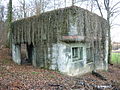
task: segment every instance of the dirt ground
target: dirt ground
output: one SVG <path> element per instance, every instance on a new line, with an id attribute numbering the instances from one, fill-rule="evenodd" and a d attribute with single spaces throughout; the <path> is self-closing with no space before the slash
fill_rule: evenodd
<path id="1" fill-rule="evenodd" d="M 102 79 L 96 76 L 91 73 L 86 74 L 81 76 L 75 77 L 71 77 L 63 75 L 56 71 L 42 69 L 33 67 L 34 66 L 26 65 L 18 65 L 14 63 L 11 59 L 11 57 L 9 53 L 9 49 L 5 48 L 1 49 L 0 50 L 0 90 L 120 90 L 120 65 L 111 65 L 110 64 L 109 69 L 106 73 L 106 71 L 98 71 L 101 75 L 105 77 L 106 80 L 102 80 Z"/>

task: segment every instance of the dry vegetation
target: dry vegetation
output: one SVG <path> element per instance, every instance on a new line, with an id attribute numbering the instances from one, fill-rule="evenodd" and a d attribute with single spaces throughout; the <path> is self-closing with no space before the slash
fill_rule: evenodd
<path id="1" fill-rule="evenodd" d="M 11 57 L 9 53 L 9 49 L 5 48 L 4 48 L 0 50 L 0 90 L 36 90 L 66 90 L 75 89 L 82 90 L 80 89 L 91 90 L 111 90 L 119 90 L 120 88 L 120 67 L 118 66 L 109 66 L 109 68 L 108 72 L 103 71 L 99 73 L 105 76 L 107 80 L 102 80 L 99 78 L 91 74 L 92 73 L 77 77 L 70 77 L 60 74 L 59 72 L 48 70 L 36 68 L 28 65 L 23 65 L 19 66 L 12 62 Z"/>
<path id="2" fill-rule="evenodd" d="M 2 48 L 6 42 L 7 36 L 7 32 L 6 34 L 7 31 L 5 27 L 6 25 L 4 22 L 0 21 L 0 48 Z"/>

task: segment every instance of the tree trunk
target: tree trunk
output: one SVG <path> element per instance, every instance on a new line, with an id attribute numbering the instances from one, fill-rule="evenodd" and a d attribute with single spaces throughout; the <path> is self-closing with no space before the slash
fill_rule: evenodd
<path id="1" fill-rule="evenodd" d="M 11 45 L 12 41 L 12 36 L 11 29 L 12 17 L 12 0 L 9 0 L 8 9 L 7 19 L 7 23 L 8 27 L 7 25 L 8 30 L 7 28 L 8 32 L 7 30 L 8 37 L 6 45 L 10 48 L 12 47 L 12 43 Z"/>
<path id="2" fill-rule="evenodd" d="M 72 0 L 72 6 L 74 6 L 75 2 L 75 0 Z"/>
<path id="3" fill-rule="evenodd" d="M 110 26 L 110 7 L 109 6 L 110 0 L 104 0 L 104 2 L 105 8 L 107 12 L 107 16 L 108 28 L 108 64 L 111 64 L 111 36 L 110 31 L 111 27 Z"/>
<path id="4" fill-rule="evenodd" d="M 108 25 L 108 63 L 111 64 L 111 40 L 110 27 L 110 11 L 108 9 L 107 13 L 107 17 Z"/>

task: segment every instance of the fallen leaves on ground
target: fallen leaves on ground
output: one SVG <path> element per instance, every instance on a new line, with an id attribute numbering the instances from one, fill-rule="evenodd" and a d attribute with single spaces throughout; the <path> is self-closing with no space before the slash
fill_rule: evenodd
<path id="1" fill-rule="evenodd" d="M 101 80 L 97 77 L 93 75 L 90 73 L 80 76 L 75 77 L 71 77 L 58 73 L 60 72 L 49 70 L 43 69 L 32 67 L 34 66 L 26 65 L 18 65 L 13 62 L 9 53 L 9 49 L 5 48 L 4 47 L 1 51 L 0 49 L 0 90 L 72 90 L 76 89 L 79 90 L 115 90 L 120 90 L 120 67 L 118 66 L 109 66 L 109 68 L 108 72 L 102 71 L 98 72 L 100 73 L 106 77 L 107 78 L 106 82 L 105 80 Z"/>

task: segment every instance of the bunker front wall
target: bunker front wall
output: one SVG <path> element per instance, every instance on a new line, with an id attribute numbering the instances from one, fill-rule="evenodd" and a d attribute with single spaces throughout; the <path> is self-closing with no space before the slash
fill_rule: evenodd
<path id="1" fill-rule="evenodd" d="M 86 49 L 85 47 L 92 47 L 94 63 L 96 63 L 95 65 L 96 69 L 99 65 L 100 68 L 101 66 L 99 62 L 104 62 L 105 56 L 105 49 L 106 33 L 107 29 L 106 24 L 107 26 L 106 20 L 100 17 L 95 14 L 93 14 L 88 11 L 78 7 L 68 7 L 70 8 L 61 9 L 48 12 L 40 14 L 39 16 L 35 16 L 28 18 L 16 21 L 12 23 L 12 32 L 13 38 L 12 40 L 13 44 L 19 44 L 26 43 L 30 45 L 32 43 L 34 47 L 34 64 L 35 66 L 58 70 L 62 72 L 69 73 L 67 72 L 72 73 L 69 69 L 76 65 L 74 65 L 73 66 L 72 60 L 71 45 L 73 44 L 79 46 L 79 45 L 84 46 L 86 46 L 83 48 Z M 85 37 L 85 39 L 81 41 L 72 41 L 74 42 L 68 41 L 62 41 L 62 36 L 81 36 Z M 79 64 L 77 68 L 74 69 L 78 70 L 82 67 L 84 67 L 88 64 L 86 64 L 86 59 L 85 50 L 84 51 L 84 60 L 82 61 L 84 65 L 79 66 Z M 62 70 L 66 68 L 68 70 Z M 59 51 L 59 55 L 57 55 L 58 53 Z M 93 64 L 92 66 L 89 67 L 93 67 Z M 65 51 L 64 52 L 64 53 L 61 52 Z M 78 62 L 74 63 L 76 64 Z M 62 57 L 63 55 L 63 59 Z"/>

